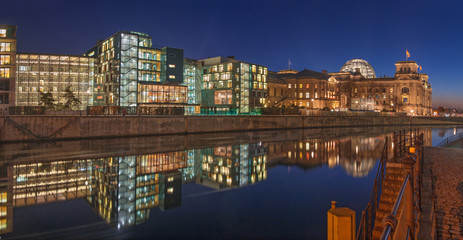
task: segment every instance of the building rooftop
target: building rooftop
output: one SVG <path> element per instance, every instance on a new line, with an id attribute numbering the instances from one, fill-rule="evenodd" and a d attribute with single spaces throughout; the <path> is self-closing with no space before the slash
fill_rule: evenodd
<path id="1" fill-rule="evenodd" d="M 285 74 L 281 74 L 271 71 L 269 71 L 268 74 L 267 82 L 271 83 L 286 84 L 286 81 L 284 80 L 284 76 L 281 75 L 287 75 Z M 294 75 L 292 74 L 291 74 L 289 75 Z"/>
<path id="2" fill-rule="evenodd" d="M 299 78 L 307 78 L 324 79 L 328 79 L 328 75 L 324 74 L 320 72 L 313 71 L 311 70 L 306 69 L 298 73 L 288 77 Z"/>

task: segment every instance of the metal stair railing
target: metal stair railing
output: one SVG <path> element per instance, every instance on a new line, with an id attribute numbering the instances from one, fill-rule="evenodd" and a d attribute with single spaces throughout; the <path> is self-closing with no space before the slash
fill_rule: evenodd
<path id="1" fill-rule="evenodd" d="M 387 136 L 386 139 L 383 150 L 380 162 L 376 176 L 375 181 L 368 205 L 362 213 L 362 218 L 361 216 L 360 224 L 358 229 L 357 238 L 358 240 L 362 239 L 363 240 L 371 239 L 375 223 L 376 217 L 376 212 L 379 206 L 379 202 L 381 198 L 382 188 L 386 170 L 386 163 L 388 159 L 388 147 L 389 139 Z"/>
<path id="2" fill-rule="evenodd" d="M 396 239 L 415 239 L 416 229 L 416 223 L 421 212 L 421 188 L 422 182 L 423 152 L 424 148 L 423 146 L 424 134 L 418 134 L 417 130 L 410 131 L 409 138 L 401 138 L 407 142 L 403 143 L 398 141 L 398 144 L 406 147 L 401 149 L 407 150 L 408 155 L 405 157 L 401 157 L 401 162 L 404 166 L 405 172 L 407 174 L 403 182 L 391 213 L 383 219 L 383 223 L 385 226 L 382 233 L 381 240 Z M 399 206 L 402 206 L 401 216 L 397 216 Z M 395 139 L 400 139 L 400 137 L 395 137 Z M 394 232 L 397 230 L 401 230 L 396 233 Z M 400 218 L 404 221 L 399 221 Z M 405 236 L 403 231 L 406 231 Z"/>

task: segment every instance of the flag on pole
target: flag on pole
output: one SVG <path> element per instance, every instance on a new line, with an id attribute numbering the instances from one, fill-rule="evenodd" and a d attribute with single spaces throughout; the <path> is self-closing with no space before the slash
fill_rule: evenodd
<path id="1" fill-rule="evenodd" d="M 420 71 L 422 70 L 421 64 L 419 67 Z"/>
<path id="2" fill-rule="evenodd" d="M 289 58 L 288 61 L 288 69 L 291 69 L 291 66 L 292 64 Z"/>
<path id="3" fill-rule="evenodd" d="M 410 54 L 408 50 L 406 48 L 406 57 L 407 61 L 410 56 Z"/>

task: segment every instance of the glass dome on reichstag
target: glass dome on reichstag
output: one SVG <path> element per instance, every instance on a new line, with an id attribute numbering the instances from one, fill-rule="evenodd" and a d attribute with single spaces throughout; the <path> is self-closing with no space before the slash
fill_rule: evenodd
<path id="1" fill-rule="evenodd" d="M 375 72 L 371 65 L 366 61 L 362 59 L 353 59 L 348 61 L 341 67 L 340 72 L 355 72 L 356 68 L 360 68 L 360 73 L 366 78 L 376 78 Z"/>

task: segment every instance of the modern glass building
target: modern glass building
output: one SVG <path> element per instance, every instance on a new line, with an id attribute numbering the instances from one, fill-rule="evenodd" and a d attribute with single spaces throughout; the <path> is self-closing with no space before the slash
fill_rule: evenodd
<path id="1" fill-rule="evenodd" d="M 197 60 L 189 59 L 184 59 L 184 69 L 183 78 L 184 82 L 183 85 L 187 86 L 188 90 L 187 91 L 187 102 L 188 106 L 186 110 L 186 114 L 193 114 L 200 113 L 201 93 L 202 69 L 200 65 Z"/>
<path id="2" fill-rule="evenodd" d="M 53 98 L 56 100 L 55 104 L 62 104 L 66 101 L 65 96 L 65 89 L 69 86 L 71 90 L 80 101 L 79 109 L 85 109 L 89 106 L 93 106 L 93 88 L 95 64 L 95 58 L 73 55 L 42 54 L 32 53 L 18 53 L 16 64 L 17 68 L 16 77 L 16 93 L 15 104 L 18 106 L 36 106 L 40 105 L 40 92 L 44 93 L 48 92 L 52 93 Z"/>
<path id="3" fill-rule="evenodd" d="M 7 112 L 10 105 L 14 105 L 15 82 L 15 78 L 16 64 L 15 66 L 16 58 L 16 46 L 17 42 L 16 37 L 16 26 L 6 25 L 0 25 L 0 114 Z"/>
<path id="4" fill-rule="evenodd" d="M 261 110 L 264 105 L 267 94 L 267 68 L 261 65 L 251 64 L 231 58 L 216 57 L 198 61 L 202 64 L 201 108 L 201 113 L 206 114 L 260 114 Z"/>
<path id="5" fill-rule="evenodd" d="M 154 95 L 150 91 L 156 88 L 148 85 L 157 85 L 165 83 L 183 83 L 183 49 L 167 48 L 157 49 L 152 47 L 152 38 L 146 34 L 135 32 L 118 32 L 107 39 L 100 42 L 84 55 L 91 57 L 93 56 L 97 58 L 97 67 L 94 85 L 94 106 L 111 106 L 132 107 L 136 106 L 140 103 L 157 103 Z"/>

